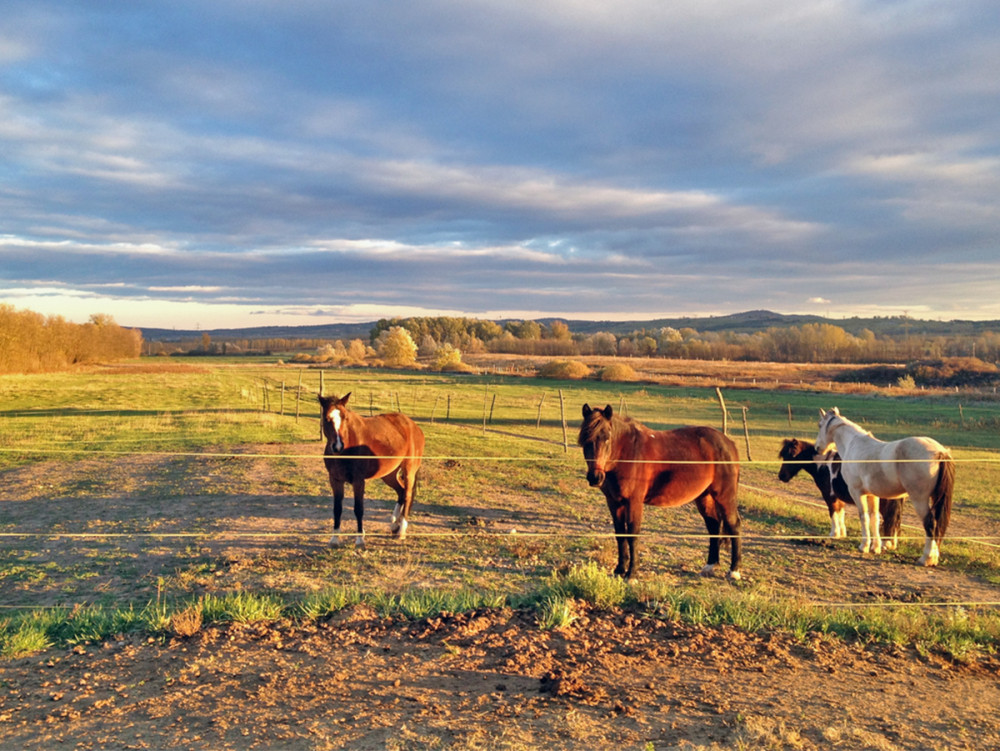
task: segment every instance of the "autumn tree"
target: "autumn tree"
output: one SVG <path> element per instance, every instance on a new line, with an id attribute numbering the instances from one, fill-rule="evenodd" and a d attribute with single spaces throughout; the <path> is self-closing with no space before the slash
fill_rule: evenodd
<path id="1" fill-rule="evenodd" d="M 381 334 L 375 344 L 379 355 L 387 365 L 394 367 L 405 367 L 416 363 L 417 346 L 409 332 L 401 326 L 394 326 Z"/>

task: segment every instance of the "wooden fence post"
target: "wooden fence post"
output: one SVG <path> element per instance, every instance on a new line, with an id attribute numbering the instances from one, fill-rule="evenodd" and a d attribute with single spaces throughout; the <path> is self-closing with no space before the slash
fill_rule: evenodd
<path id="1" fill-rule="evenodd" d="M 483 416 L 483 433 L 487 432 L 486 431 L 487 419 L 487 406 L 489 391 L 488 392 L 489 386 L 487 382 L 484 391 Z"/>
<path id="2" fill-rule="evenodd" d="M 726 435 L 728 435 L 728 415 L 724 399 L 720 388 L 716 386 L 716 392 L 722 412 L 722 432 Z"/>
<path id="3" fill-rule="evenodd" d="M 565 415 L 564 398 L 562 389 L 559 389 L 560 405 L 560 410 L 562 427 L 564 444 L 564 453 L 568 453 L 568 440 L 567 427 Z"/>
<path id="4" fill-rule="evenodd" d="M 538 404 L 536 422 L 536 429 L 540 427 L 541 411 L 545 396 L 545 393 L 543 392 Z"/>
<path id="5" fill-rule="evenodd" d="M 302 375 L 302 371 L 300 368 L 298 376 L 298 383 L 296 391 L 296 400 L 295 417 L 295 421 L 298 422 L 300 414 L 300 403 L 301 393 Z"/>
<path id="6" fill-rule="evenodd" d="M 434 422 L 434 416 L 440 399 L 440 395 L 436 395 L 435 402 L 432 408 L 432 411 L 430 417 L 430 423 L 433 424 Z"/>
<path id="7" fill-rule="evenodd" d="M 747 418 L 747 406 L 742 406 L 742 417 L 747 453 L 747 460 L 753 462 L 751 453 L 749 436 Z"/>

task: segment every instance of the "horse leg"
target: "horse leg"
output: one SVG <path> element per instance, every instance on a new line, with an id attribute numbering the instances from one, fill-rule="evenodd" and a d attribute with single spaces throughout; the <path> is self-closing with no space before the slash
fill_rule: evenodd
<path id="1" fill-rule="evenodd" d="M 825 498 L 827 503 L 831 524 L 830 539 L 837 539 L 846 536 L 845 511 L 845 504 L 835 497 Z"/>
<path id="2" fill-rule="evenodd" d="M 913 500 L 915 509 L 921 518 L 925 531 L 925 543 L 922 556 L 919 560 L 919 564 L 925 566 L 937 566 L 939 559 L 939 547 L 935 538 L 936 526 L 936 520 L 929 500 L 918 501 L 915 497 Z"/>
<path id="3" fill-rule="evenodd" d="M 638 539 L 641 529 L 643 510 L 643 504 L 640 502 L 629 502 L 627 505 L 626 530 L 627 538 L 626 536 L 629 559 L 628 569 L 625 574 L 624 578 L 628 580 L 633 578 L 637 570 L 638 556 L 637 551 Z"/>
<path id="4" fill-rule="evenodd" d="M 900 525 L 901 506 L 904 498 L 893 498 L 889 499 L 881 499 L 882 528 L 881 531 L 884 538 L 884 550 L 896 550 L 898 546 L 898 536 Z"/>
<path id="5" fill-rule="evenodd" d="M 863 553 L 868 553 L 872 543 L 870 531 L 871 521 L 867 503 L 867 495 L 861 492 L 860 488 L 850 487 L 850 496 L 855 499 L 861 527 L 862 540 L 858 550 Z"/>
<path id="6" fill-rule="evenodd" d="M 872 539 L 872 548 L 871 552 L 879 555 L 882 551 L 882 543 L 880 531 L 881 522 L 880 511 L 880 498 L 876 495 L 869 495 L 870 515 L 870 532 Z"/>
<path id="7" fill-rule="evenodd" d="M 742 522 L 734 499 L 731 509 L 723 509 L 719 507 L 724 513 L 722 521 L 723 530 L 730 542 L 730 555 L 731 561 L 728 575 L 730 579 L 735 580 L 741 579 L 740 569 L 742 553 L 741 526 Z"/>
<path id="8" fill-rule="evenodd" d="M 605 497 L 612 517 L 615 533 L 618 561 L 613 573 L 617 576 L 624 577 L 626 572 L 626 564 L 629 553 L 626 538 L 627 530 L 626 523 L 627 503 L 623 500 L 610 497 Z"/>
<path id="9" fill-rule="evenodd" d="M 395 482 L 390 484 L 396 489 L 398 499 L 391 518 L 391 532 L 400 540 L 405 538 L 408 525 L 408 517 L 414 500 L 416 488 L 416 469 L 402 468 L 394 474 Z"/>
<path id="10" fill-rule="evenodd" d="M 407 492 L 405 484 L 401 479 L 403 469 L 396 469 L 398 470 L 382 478 L 385 483 L 397 492 L 397 502 L 392 512 L 390 524 L 390 530 L 394 537 L 401 539 L 405 538 L 407 524 L 406 520 L 407 506 Z"/>
<path id="11" fill-rule="evenodd" d="M 356 547 L 361 548 L 365 547 L 365 543 L 363 526 L 364 504 L 365 480 L 358 480 L 353 483 L 354 497 L 354 512 L 357 524 L 357 534 L 355 542 Z"/>
<path id="12" fill-rule="evenodd" d="M 339 546 L 341 542 L 341 538 L 339 533 L 343 506 L 344 490 L 344 482 L 331 479 L 330 482 L 333 495 L 333 508 L 332 512 L 334 524 L 334 532 L 329 544 L 333 547 Z"/>
<path id="13" fill-rule="evenodd" d="M 719 535 L 722 524 L 718 516 L 720 510 L 712 498 L 706 494 L 695 499 L 696 506 L 702 516 L 709 535 L 709 547 L 707 561 L 700 572 L 704 576 L 711 576 L 719 562 L 720 556 L 720 539 Z"/>

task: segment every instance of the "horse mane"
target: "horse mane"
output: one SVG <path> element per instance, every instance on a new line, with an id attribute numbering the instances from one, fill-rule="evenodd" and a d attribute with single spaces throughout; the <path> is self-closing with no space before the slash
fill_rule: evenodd
<path id="1" fill-rule="evenodd" d="M 610 420 L 592 417 L 582 424 L 578 438 L 578 445 L 583 446 L 590 443 L 613 440 L 633 430 L 636 423 L 630 418 L 624 418 L 614 413 Z M 599 414 L 600 410 L 594 410 L 594 414 Z"/>
<path id="2" fill-rule="evenodd" d="M 786 460 L 797 460 L 807 461 L 815 458 L 819 453 L 815 448 L 813 443 L 800 439 L 793 438 L 785 439 L 779 454 L 779 457 Z"/>
<path id="3" fill-rule="evenodd" d="M 862 434 L 872 438 L 876 438 L 870 430 L 866 430 L 861 426 L 848 418 L 844 417 L 837 409 L 834 413 L 834 419 L 839 419 L 841 423 L 850 427 Z"/>

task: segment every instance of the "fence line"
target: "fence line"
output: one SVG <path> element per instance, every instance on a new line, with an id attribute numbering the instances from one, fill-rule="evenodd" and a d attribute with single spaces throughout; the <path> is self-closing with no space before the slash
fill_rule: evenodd
<path id="1" fill-rule="evenodd" d="M 325 539 L 329 533 L 291 532 L 240 532 L 219 531 L 215 532 L 183 532 L 169 533 L 147 532 L 116 533 L 78 532 L 0 532 L 0 539 L 103 539 L 138 538 L 161 539 L 177 538 L 181 539 L 236 540 L 250 538 L 281 539 Z M 707 540 L 711 538 L 734 539 L 735 535 L 699 533 L 663 533 L 645 532 L 635 535 L 623 534 L 619 535 L 613 532 L 525 532 L 516 529 L 507 531 L 486 531 L 464 532 L 455 531 L 433 532 L 407 531 L 407 538 L 473 538 L 492 537 L 509 539 L 528 538 L 573 539 L 611 539 L 633 537 L 640 538 L 645 542 L 656 542 L 660 540 Z M 740 534 L 740 539 L 758 541 L 776 540 L 791 541 L 814 540 L 824 541 L 830 539 L 825 534 L 764 534 L 748 532 Z M 986 544 L 992 547 L 1000 547 L 985 541 L 1000 540 L 1000 536 L 976 535 L 948 536 L 949 543 L 959 541 Z M 342 531 L 331 534 L 345 539 L 358 537 L 396 539 L 391 533 L 377 532 L 352 532 Z M 901 541 L 925 541 L 924 535 L 898 535 L 894 539 Z M 846 542 L 863 539 L 855 534 L 836 539 Z"/>
<path id="2" fill-rule="evenodd" d="M 424 461 L 521 461 L 530 462 L 553 461 L 556 456 L 502 455 L 342 455 L 327 455 L 319 453 L 298 454 L 288 453 L 163 451 L 141 451 L 120 449 L 83 449 L 0 447 L 1 454 L 83 455 L 138 456 L 155 456 L 173 458 L 223 458 L 318 459 L 335 458 L 339 460 L 406 459 L 420 459 Z M 753 465 L 776 466 L 783 464 L 807 466 L 816 464 L 814 460 L 784 460 L 777 459 L 711 460 L 672 460 L 670 464 L 683 465 Z M 951 458 L 957 464 L 995 464 L 1000 463 L 1000 456 L 994 457 L 981 457 Z M 620 464 L 661 464 L 662 460 L 623 459 L 615 461 Z M 841 464 L 885 463 L 878 459 L 843 459 Z M 893 459 L 890 463 L 927 463 L 928 459 Z M 561 442 L 544 441 L 558 447 L 564 446 Z M 566 460 L 577 462 L 578 458 L 567 459 Z"/>

